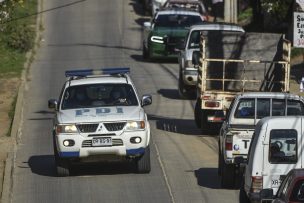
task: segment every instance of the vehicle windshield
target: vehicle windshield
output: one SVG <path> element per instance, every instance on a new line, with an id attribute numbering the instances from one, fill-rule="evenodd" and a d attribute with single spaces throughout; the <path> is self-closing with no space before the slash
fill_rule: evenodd
<path id="1" fill-rule="evenodd" d="M 85 85 L 71 86 L 66 89 L 63 96 L 62 100 L 62 104 L 61 108 L 63 109 L 87 108 L 91 108 L 109 106 L 138 106 L 138 101 L 136 95 L 131 85 L 127 84 L 88 84 L 90 85 Z"/>
<path id="2" fill-rule="evenodd" d="M 159 14 L 155 20 L 155 27 L 189 27 L 192 25 L 203 22 L 202 18 L 199 16 L 193 15 L 175 14 L 167 15 L 169 14 Z"/>

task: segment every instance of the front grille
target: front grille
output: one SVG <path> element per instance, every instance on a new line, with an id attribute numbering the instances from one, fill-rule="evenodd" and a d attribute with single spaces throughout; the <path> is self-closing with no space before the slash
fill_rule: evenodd
<path id="1" fill-rule="evenodd" d="M 112 146 L 121 146 L 123 145 L 123 141 L 120 139 L 112 139 Z M 92 147 L 92 140 L 84 140 L 82 143 L 82 147 Z"/>
<path id="2" fill-rule="evenodd" d="M 87 133 L 96 132 L 98 125 L 99 124 L 78 124 L 76 125 L 79 131 L 83 133 Z"/>
<path id="3" fill-rule="evenodd" d="M 166 48 L 166 51 L 169 53 L 176 53 L 176 50 L 175 49 L 177 45 L 182 43 L 184 39 L 185 38 L 177 37 L 169 37 L 168 40 Z"/>
<path id="4" fill-rule="evenodd" d="M 123 129 L 126 123 L 126 122 L 119 122 L 114 123 L 104 123 L 104 125 L 108 131 L 119 131 Z"/>
<path id="5" fill-rule="evenodd" d="M 168 39 L 168 43 L 171 44 L 176 44 L 180 43 L 185 39 L 182 37 L 169 37 Z"/>

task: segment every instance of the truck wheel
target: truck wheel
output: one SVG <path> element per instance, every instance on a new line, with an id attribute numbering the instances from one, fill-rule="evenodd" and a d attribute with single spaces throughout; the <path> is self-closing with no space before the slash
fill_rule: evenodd
<path id="1" fill-rule="evenodd" d="M 199 128 L 203 127 L 201 125 L 201 118 L 202 114 L 201 111 L 202 113 L 201 106 L 201 100 L 199 99 L 197 99 L 195 107 L 195 113 L 194 111 L 195 116 L 194 114 L 195 118 L 195 122 L 197 127 Z"/>
<path id="2" fill-rule="evenodd" d="M 185 84 L 183 84 L 183 82 L 181 74 L 180 74 L 178 82 L 178 90 L 180 98 L 185 99 L 189 98 L 188 97 L 188 92 L 186 86 L 185 88 Z"/>
<path id="3" fill-rule="evenodd" d="M 220 150 L 220 143 L 218 143 L 218 149 L 219 147 L 218 152 L 218 175 L 221 176 L 222 166 L 222 162 L 220 161 L 221 159 L 221 155 L 222 157 Z"/>
<path id="4" fill-rule="evenodd" d="M 221 162 L 222 167 L 221 172 L 221 184 L 222 188 L 233 188 L 234 186 L 234 181 L 235 177 L 234 166 L 233 164 L 226 164 L 224 161 L 223 156 L 221 159 L 222 164 Z"/>
<path id="5" fill-rule="evenodd" d="M 250 203 L 250 199 L 248 197 L 244 188 L 244 178 L 242 178 L 241 186 L 240 187 L 239 198 L 239 202 L 242 203 Z"/>
<path id="6" fill-rule="evenodd" d="M 140 158 L 136 160 L 136 164 L 137 172 L 140 173 L 149 173 L 151 171 L 150 158 L 150 147 L 148 146 L 145 150 L 145 152 Z"/>
<path id="7" fill-rule="evenodd" d="M 56 171 L 58 176 L 61 177 L 69 176 L 70 174 L 70 167 L 69 160 L 60 158 L 58 154 L 57 147 L 56 148 L 55 138 L 53 138 L 53 145 L 55 161 Z"/>
<path id="8" fill-rule="evenodd" d="M 209 131 L 210 129 L 210 124 L 208 124 L 208 111 L 206 110 L 201 110 L 201 125 L 202 133 L 205 134 L 211 132 Z"/>

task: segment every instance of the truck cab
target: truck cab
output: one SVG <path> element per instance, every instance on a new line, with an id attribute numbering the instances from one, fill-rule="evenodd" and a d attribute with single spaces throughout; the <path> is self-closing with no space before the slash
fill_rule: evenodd
<path id="1" fill-rule="evenodd" d="M 226 120 L 224 121 L 220 130 L 219 143 L 219 157 L 218 162 L 219 164 L 218 171 L 221 177 L 222 187 L 228 188 L 233 187 L 236 176 L 236 172 L 240 165 L 237 160 L 240 159 L 247 160 L 249 147 L 253 136 L 256 124 L 265 117 L 284 116 L 291 116 L 304 115 L 304 101 L 300 96 L 287 93 L 254 92 L 249 93 L 239 93 L 232 102 L 226 116 Z"/>
<path id="2" fill-rule="evenodd" d="M 244 181 L 243 190 L 251 202 L 261 202 L 261 197 L 260 192 L 265 189 L 269 189 L 273 191 L 272 196 L 276 194 L 282 182 L 290 170 L 295 169 L 303 168 L 303 132 L 304 116 L 290 116 L 288 117 L 268 117 L 261 120 L 257 125 L 250 149 L 244 177 Z"/>

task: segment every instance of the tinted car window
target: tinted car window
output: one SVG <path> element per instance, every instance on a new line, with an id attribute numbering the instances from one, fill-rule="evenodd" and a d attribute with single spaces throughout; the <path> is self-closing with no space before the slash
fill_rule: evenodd
<path id="1" fill-rule="evenodd" d="M 161 14 L 160 16 L 159 14 L 155 20 L 155 27 L 190 27 L 191 25 L 203 22 L 202 18 L 200 16 L 190 15 L 181 15 L 175 14 L 169 15 Z"/>
<path id="2" fill-rule="evenodd" d="M 88 108 L 108 106 L 118 106 L 116 105 L 131 106 L 138 105 L 137 97 L 131 85 L 127 84 L 89 84 L 91 85 L 86 85 L 72 86 L 68 87 L 65 91 L 62 100 L 62 109 L 84 108 Z"/>
<path id="3" fill-rule="evenodd" d="M 190 41 L 189 39 L 189 44 L 188 48 L 199 48 L 200 36 L 200 31 L 198 30 L 196 31 L 191 32 Z"/>
<path id="4" fill-rule="evenodd" d="M 269 162 L 272 163 L 296 163 L 297 161 L 297 131 L 290 129 L 291 130 L 281 129 L 271 130 L 270 135 L 269 156 Z"/>
<path id="5" fill-rule="evenodd" d="M 260 119 L 265 117 L 270 116 L 270 99 L 257 99 L 257 118 Z"/>
<path id="6" fill-rule="evenodd" d="M 272 102 L 272 116 L 285 116 L 285 100 L 273 99 Z"/>
<path id="7" fill-rule="evenodd" d="M 254 118 L 255 106 L 255 99 L 241 99 L 238 104 L 237 108 L 235 112 L 235 118 Z"/>

